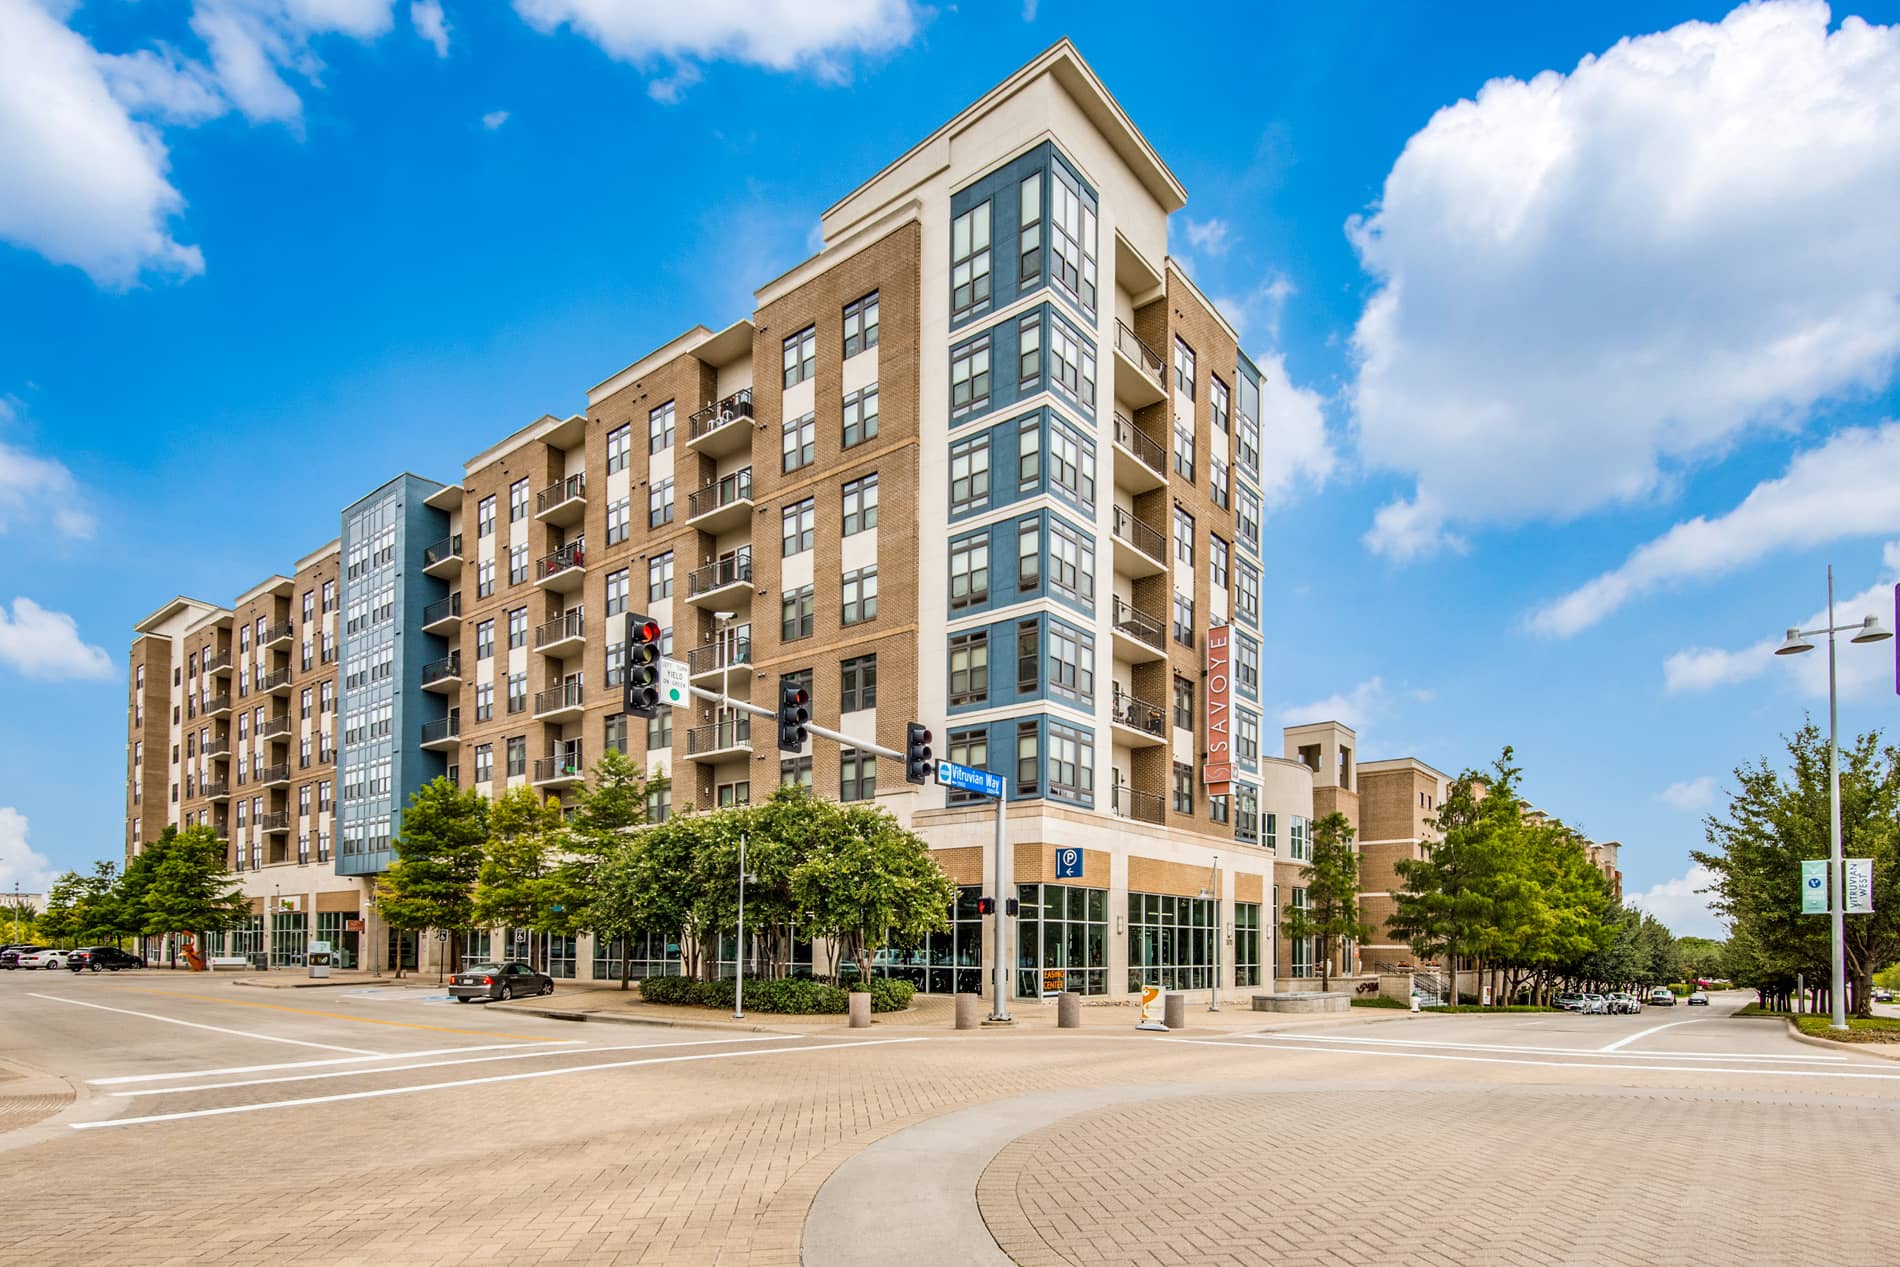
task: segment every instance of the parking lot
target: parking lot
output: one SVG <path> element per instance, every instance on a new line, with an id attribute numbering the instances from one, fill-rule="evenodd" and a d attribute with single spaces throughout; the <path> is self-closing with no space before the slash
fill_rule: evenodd
<path id="1" fill-rule="evenodd" d="M 1018 1031 L 954 1032 L 922 1010 L 858 1031 L 775 1018 L 758 1029 L 562 1023 L 507 1005 L 455 1006 L 435 983 L 255 990 L 228 979 L 147 973 L 1 973 L 0 1186 L 28 1194 L 58 1176 L 56 1200 L 16 1200 L 0 1229 L 0 1262 L 460 1262 L 532 1259 L 685 1263 L 1161 1263 L 1166 1262 L 1765 1263 L 1814 1261 L 1805 1235 L 1750 1212 L 1890 1193 L 1900 1176 L 1892 1150 L 1866 1147 L 1900 1128 L 1900 1062 L 1792 1042 L 1779 1022 L 1732 1018 L 1745 996 L 1623 1017 L 1557 1013 L 1426 1017 L 1367 1010 L 1319 1022 L 1267 1024 L 1249 1011 L 1191 1009 L 1185 1032 L 1137 1036 L 1132 1008 L 1093 1009 L 1081 1032 L 1026 1021 Z M 1858 1227 L 1831 1243 L 1830 1262 L 1892 1264 L 1895 1249 L 1875 1227 Z"/>

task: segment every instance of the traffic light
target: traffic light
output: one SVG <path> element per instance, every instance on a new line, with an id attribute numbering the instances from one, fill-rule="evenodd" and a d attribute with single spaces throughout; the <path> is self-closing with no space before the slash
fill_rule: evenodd
<path id="1" fill-rule="evenodd" d="M 650 719 L 659 715 L 660 650 L 661 627 L 658 622 L 645 615 L 632 614 L 628 617 L 623 672 L 623 706 L 627 714 Z"/>
<path id="2" fill-rule="evenodd" d="M 981 895 L 978 899 L 978 914 L 982 916 L 989 916 L 994 914 L 996 910 L 996 898 Z"/>
<path id="3" fill-rule="evenodd" d="M 1019 900 L 1015 898 L 1008 898 L 1005 904 L 1005 915 L 1012 917 L 1017 917 L 1019 913 Z"/>
<path id="4" fill-rule="evenodd" d="M 807 740 L 807 724 L 810 719 L 810 693 L 797 677 L 781 676 L 779 680 L 778 725 L 778 749 L 795 754 L 802 749 Z"/>
<path id="5" fill-rule="evenodd" d="M 913 784 L 926 784 L 934 770 L 931 746 L 931 732 L 920 723 L 907 723 L 906 758 L 906 782 Z"/>

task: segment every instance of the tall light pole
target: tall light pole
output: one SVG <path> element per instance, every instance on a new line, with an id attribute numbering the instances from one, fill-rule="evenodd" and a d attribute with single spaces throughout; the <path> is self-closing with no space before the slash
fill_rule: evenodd
<path id="1" fill-rule="evenodd" d="M 1217 853 L 1213 856 L 1209 887 L 1202 890 L 1202 896 L 1211 898 L 1213 906 L 1213 973 L 1209 1008 L 1210 1012 L 1220 1012 L 1219 997 L 1219 980 L 1221 968 L 1222 921 L 1219 858 Z"/>
<path id="2" fill-rule="evenodd" d="M 1808 638 L 1825 632 L 1828 643 L 1829 757 L 1830 809 L 1830 896 L 1832 947 L 1832 1012 L 1831 1029 L 1842 1032 L 1849 1029 L 1846 1013 L 1846 986 L 1844 944 L 1845 880 L 1841 824 L 1837 726 L 1837 633 L 1850 631 L 1855 644 L 1882 642 L 1892 636 L 1872 614 L 1858 624 L 1842 625 L 1835 624 L 1832 566 L 1828 566 L 1828 602 L 1826 627 L 1810 630 L 1788 629 L 1783 644 L 1775 650 L 1777 655 L 1802 654 L 1815 648 Z"/>

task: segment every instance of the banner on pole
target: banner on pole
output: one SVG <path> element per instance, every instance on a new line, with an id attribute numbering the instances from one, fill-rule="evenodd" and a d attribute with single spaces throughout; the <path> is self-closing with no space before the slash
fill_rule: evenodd
<path id="1" fill-rule="evenodd" d="M 1847 914 L 1873 913 L 1873 863 L 1871 858 L 1845 859 L 1845 879 L 1846 897 L 1844 909 Z"/>
<path id="2" fill-rule="evenodd" d="M 1801 914 L 1826 914 L 1830 909 L 1828 888 L 1829 866 L 1826 860 L 1804 860 L 1801 864 Z"/>

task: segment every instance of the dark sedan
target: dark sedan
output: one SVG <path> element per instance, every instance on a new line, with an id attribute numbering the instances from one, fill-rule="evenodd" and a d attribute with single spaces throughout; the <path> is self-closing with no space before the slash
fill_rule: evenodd
<path id="1" fill-rule="evenodd" d="M 145 959 L 112 946 L 95 946 L 72 951 L 68 957 L 67 966 L 76 973 L 88 967 L 93 971 L 131 969 L 147 967 Z"/>
<path id="2" fill-rule="evenodd" d="M 515 997 L 553 994 L 554 984 L 552 977 L 535 970 L 525 962 L 507 961 L 478 964 L 465 968 L 451 977 L 448 986 L 449 993 L 459 1004 L 477 1000 L 505 1000 Z"/>
<path id="3" fill-rule="evenodd" d="M 25 955 L 41 950 L 40 946 L 27 943 L 16 943 L 0 948 L 0 969 L 14 970 L 20 967 L 20 959 Z"/>

